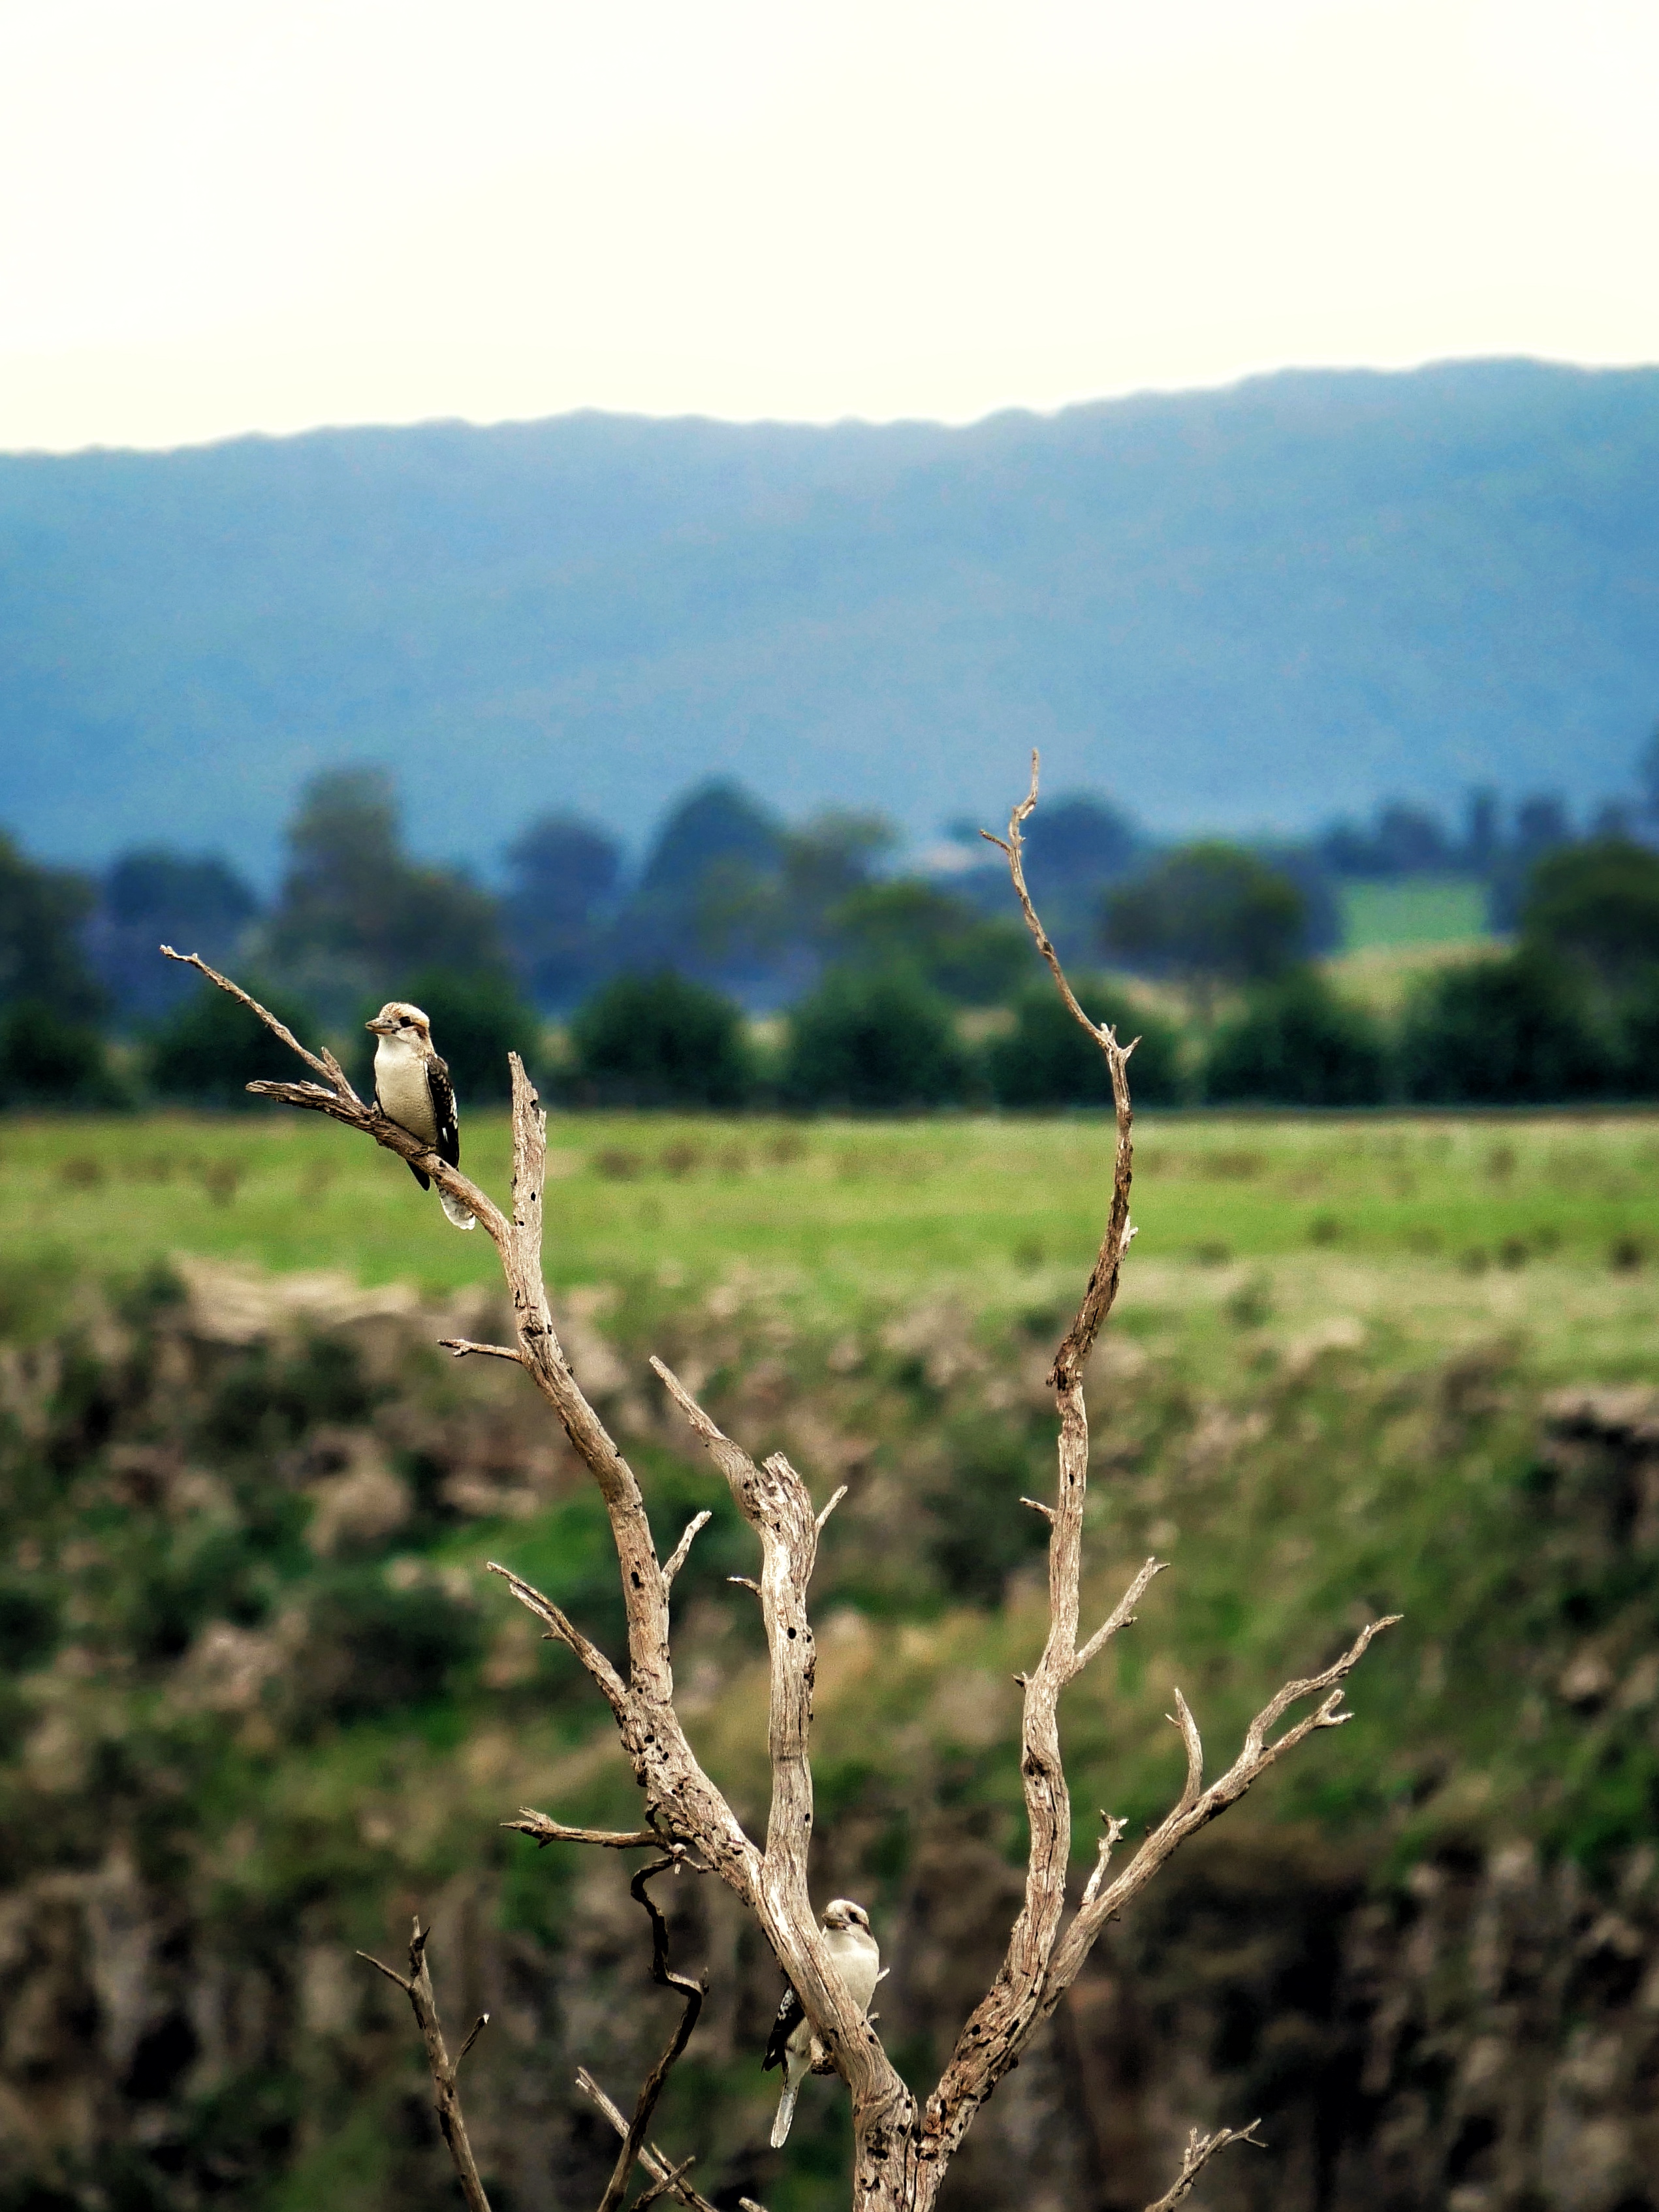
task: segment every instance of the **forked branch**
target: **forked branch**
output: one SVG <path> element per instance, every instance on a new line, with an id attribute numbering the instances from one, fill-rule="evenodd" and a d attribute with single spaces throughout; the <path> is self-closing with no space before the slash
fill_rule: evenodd
<path id="1" fill-rule="evenodd" d="M 1214 2156 L 1234 2143 L 1247 2142 L 1257 2148 L 1267 2148 L 1255 2130 L 1261 2124 L 1257 2118 L 1241 2130 L 1221 2129 L 1205 2136 L 1195 2129 L 1190 2132 L 1179 2174 L 1170 2189 L 1147 2208 L 1146 2212 L 1170 2212 L 1187 2197 L 1203 2169 Z"/>
<path id="2" fill-rule="evenodd" d="M 418 1917 L 414 1920 L 409 1951 L 410 1972 L 406 1978 L 365 1952 L 357 1954 L 407 1994 L 422 2038 L 435 2092 L 437 2116 L 469 2212 L 489 2212 L 489 2201 L 481 2181 L 467 2133 L 458 2085 L 459 2067 L 489 2019 L 488 2013 L 479 2016 L 454 2061 L 450 2059 L 443 2037 L 426 1953 L 430 1930 L 422 1929 Z"/>

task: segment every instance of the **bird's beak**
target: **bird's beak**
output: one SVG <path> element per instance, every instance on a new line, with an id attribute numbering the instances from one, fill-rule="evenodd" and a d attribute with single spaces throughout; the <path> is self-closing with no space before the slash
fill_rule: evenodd
<path id="1" fill-rule="evenodd" d="M 367 1022 L 364 1026 L 368 1031 L 382 1036 L 392 1034 L 396 1025 L 387 1022 L 378 1017 Z"/>

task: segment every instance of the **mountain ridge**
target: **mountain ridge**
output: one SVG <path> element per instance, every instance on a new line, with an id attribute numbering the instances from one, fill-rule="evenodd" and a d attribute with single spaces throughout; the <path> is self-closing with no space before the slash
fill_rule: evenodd
<path id="1" fill-rule="evenodd" d="M 672 799 L 703 774 L 732 775 L 789 813 L 826 803 L 882 805 L 918 836 L 960 814 L 999 819 L 1035 742 L 1051 783 L 1106 789 L 1159 830 L 1307 826 L 1400 792 L 1449 806 L 1469 784 L 1561 790 L 1579 806 L 1623 784 L 1659 702 L 1659 370 L 1586 370 L 1519 361 L 1453 363 L 1412 372 L 1288 371 L 1218 390 L 1094 402 L 1048 416 L 1007 410 L 970 426 L 732 424 L 579 413 L 525 424 L 323 430 L 150 453 L 0 456 L 0 735 L 13 765 L 0 821 L 52 857 L 93 862 L 137 842 L 217 848 L 268 880 L 282 821 L 307 773 L 347 758 L 397 768 L 416 847 L 483 866 L 528 817 L 565 805 L 594 814 L 639 846 Z"/>

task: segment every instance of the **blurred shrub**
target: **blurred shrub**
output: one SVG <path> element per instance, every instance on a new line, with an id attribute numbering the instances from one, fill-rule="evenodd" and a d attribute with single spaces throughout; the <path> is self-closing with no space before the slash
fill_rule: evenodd
<path id="1" fill-rule="evenodd" d="M 1103 908 L 1103 945 L 1130 964 L 1152 973 L 1164 972 L 1202 983 L 1263 979 L 1282 972 L 1308 949 L 1308 902 L 1295 883 L 1253 854 L 1224 842 L 1200 842 L 1162 855 L 1136 878 L 1109 892 Z"/>
<path id="2" fill-rule="evenodd" d="M 1206 1096 L 1218 1103 L 1253 1103 L 1313 1107 L 1359 1106 L 1381 1103 L 1389 1094 L 1389 1056 L 1385 1034 L 1372 1016 L 1342 998 L 1314 970 L 1304 970 L 1251 994 L 1242 1012 L 1218 1030 L 1204 1071 Z"/>
<path id="3" fill-rule="evenodd" d="M 1559 1102 L 1595 1095 L 1609 1088 L 1617 1075 L 1613 1055 L 1584 1009 L 1583 993 L 1568 969 L 1543 950 L 1526 946 L 1507 957 L 1449 969 L 1433 979 L 1408 1009 L 1401 1038 L 1401 1069 L 1407 1097 L 1421 1103 L 1498 1104 Z"/>
<path id="4" fill-rule="evenodd" d="M 830 917 L 831 940 L 838 962 L 869 971 L 905 967 L 916 971 L 931 988 L 964 1005 L 981 1006 L 1000 1002 L 1030 974 L 1030 941 L 1023 926 L 1011 919 L 982 917 L 968 902 L 936 886 L 911 880 L 863 887 L 842 902 Z"/>
<path id="5" fill-rule="evenodd" d="M 781 1088 L 789 1103 L 808 1108 L 889 1112 L 941 1105 L 962 1101 L 969 1091 L 972 1063 L 955 1032 L 950 1006 L 915 975 L 901 969 L 872 975 L 836 969 L 793 1012 Z"/>
<path id="6" fill-rule="evenodd" d="M 652 976 L 619 976 L 589 1000 L 574 1016 L 570 1030 L 573 1064 L 566 1085 L 580 1103 L 645 1106 L 732 1108 L 744 1104 L 753 1088 L 753 1065 L 740 1008 L 717 992 L 666 969 Z"/>
<path id="7" fill-rule="evenodd" d="M 148 1069 L 153 1087 L 164 1097 L 218 1108 L 246 1108 L 253 1103 L 245 1089 L 250 1080 L 301 1080 L 308 1072 L 252 1012 L 216 987 L 206 982 L 152 1035 Z M 303 1042 L 309 1019 L 306 1008 L 295 1000 L 252 983 L 246 987 Z"/>
<path id="8" fill-rule="evenodd" d="M 1619 1007 L 1618 1061 L 1618 1088 L 1627 1096 L 1644 1100 L 1659 1099 L 1659 963 L 1639 971 L 1624 994 Z"/>
<path id="9" fill-rule="evenodd" d="M 0 1014 L 0 1107 L 18 1108 L 71 1105 L 108 1107 L 124 1103 L 122 1093 L 110 1070 L 104 1042 L 94 1030 L 67 1018 L 55 1007 L 36 999 L 17 1000 Z"/>
<path id="10" fill-rule="evenodd" d="M 1023 991 L 1016 1005 L 1016 1026 L 1011 1034 L 995 1040 L 987 1057 L 992 1093 L 1000 1107 L 1022 1109 L 1111 1105 L 1110 1083 L 1102 1050 L 1084 1032 L 1046 976 Z M 1177 1103 L 1184 1092 L 1178 1028 L 1115 985 L 1085 978 L 1076 988 L 1079 1001 L 1091 1020 L 1113 1022 L 1121 1040 L 1140 1039 L 1130 1064 L 1131 1088 L 1137 1105 Z"/>
<path id="11" fill-rule="evenodd" d="M 366 1568 L 337 1571 L 324 1583 L 308 1606 L 309 1635 L 297 1668 L 298 1686 L 305 1700 L 342 1722 L 437 1699 L 451 1686 L 456 1672 L 477 1656 L 483 1641 L 477 1609 L 427 1582 L 401 1589 L 392 1586 L 380 1569 Z"/>
<path id="12" fill-rule="evenodd" d="M 1648 963 L 1659 961 L 1659 855 L 1625 838 L 1609 836 L 1546 854 L 1534 867 L 1519 920 L 1527 941 L 1563 957 L 1582 960 L 1606 981 L 1617 982 Z"/>

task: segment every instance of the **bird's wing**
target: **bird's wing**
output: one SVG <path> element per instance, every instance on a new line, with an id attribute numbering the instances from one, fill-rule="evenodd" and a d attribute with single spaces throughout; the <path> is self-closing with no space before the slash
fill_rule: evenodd
<path id="1" fill-rule="evenodd" d="M 459 1167 L 460 1158 L 458 1109 L 447 1063 L 434 1053 L 427 1059 L 427 1074 L 436 1127 L 435 1148 L 441 1158 L 453 1167 Z"/>
<path id="2" fill-rule="evenodd" d="M 775 2017 L 766 2048 L 763 2070 L 769 2070 L 785 2063 L 787 2044 L 793 2031 L 805 2019 L 804 2008 L 793 1985 L 788 1985 Z"/>
<path id="3" fill-rule="evenodd" d="M 406 1163 L 411 1174 L 423 1191 L 430 1188 L 430 1178 L 411 1161 Z M 380 1097 L 377 1085 L 374 1093 L 374 1103 L 377 1109 L 388 1119 L 396 1119 L 388 1114 Z"/>

